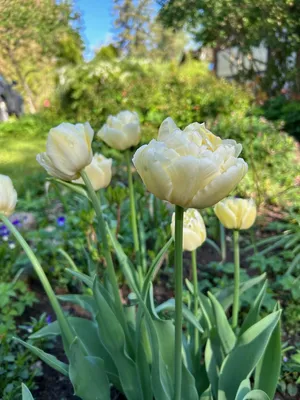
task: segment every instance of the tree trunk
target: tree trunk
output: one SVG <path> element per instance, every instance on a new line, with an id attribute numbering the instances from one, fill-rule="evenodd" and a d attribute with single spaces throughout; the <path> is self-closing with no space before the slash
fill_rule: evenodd
<path id="1" fill-rule="evenodd" d="M 15 69 L 17 76 L 21 83 L 23 87 L 24 91 L 26 95 L 26 98 L 28 105 L 30 113 L 32 114 L 36 113 L 36 108 L 34 102 L 34 96 L 28 84 L 27 83 L 25 78 L 22 73 L 19 65 L 13 54 L 12 50 L 9 48 L 7 48 L 7 53 L 11 62 Z"/>

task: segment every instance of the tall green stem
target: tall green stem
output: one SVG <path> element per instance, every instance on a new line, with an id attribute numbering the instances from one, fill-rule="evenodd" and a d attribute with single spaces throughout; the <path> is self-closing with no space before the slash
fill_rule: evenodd
<path id="1" fill-rule="evenodd" d="M 85 171 L 81 171 L 81 176 L 85 184 L 91 199 L 93 206 L 95 210 L 98 221 L 98 225 L 101 237 L 101 242 L 102 240 L 104 254 L 107 266 L 107 270 L 110 282 L 112 286 L 113 293 L 115 298 L 115 303 L 118 308 L 123 315 L 123 309 L 120 297 L 117 279 L 115 272 L 111 254 L 108 243 L 106 230 L 104 218 L 102 212 L 100 198 L 95 192 L 91 183 Z"/>
<path id="2" fill-rule="evenodd" d="M 70 326 L 64 314 L 53 290 L 48 280 L 44 271 L 32 250 L 25 240 L 19 232 L 6 216 L 0 214 L 0 218 L 13 234 L 27 255 L 37 275 L 41 282 L 48 297 L 52 307 L 55 313 L 60 326 L 61 330 L 65 337 L 67 346 L 69 347 L 73 341 L 74 335 Z"/>
<path id="3" fill-rule="evenodd" d="M 195 317 L 197 317 L 198 311 L 198 285 L 197 264 L 197 250 L 193 250 L 191 253 L 192 267 L 193 291 L 194 291 L 194 313 Z M 199 333 L 197 328 L 194 328 L 194 354 L 197 355 L 199 348 Z"/>
<path id="4" fill-rule="evenodd" d="M 237 326 L 238 322 L 239 302 L 239 297 L 240 275 L 240 264 L 239 243 L 239 231 L 234 229 L 233 233 L 234 249 L 234 292 L 233 305 L 232 326 L 234 330 Z"/>
<path id="5" fill-rule="evenodd" d="M 226 258 L 226 242 L 225 229 L 222 223 L 220 221 L 220 234 L 221 252 L 222 262 L 225 262 Z"/>
<path id="6" fill-rule="evenodd" d="M 126 157 L 128 177 L 128 181 L 130 200 L 131 221 L 131 225 L 133 234 L 134 247 L 136 258 L 138 274 L 142 284 L 143 275 L 141 263 L 139 239 L 138 233 L 137 220 L 136 212 L 135 195 L 133 181 L 131 166 L 131 162 L 130 151 L 128 150 L 124 153 L 126 153 Z"/>
<path id="7" fill-rule="evenodd" d="M 181 207 L 176 205 L 175 208 L 175 400 L 181 400 L 182 380 L 182 302 L 183 280 L 183 263 L 182 259 L 183 237 L 183 217 L 184 209 Z"/>

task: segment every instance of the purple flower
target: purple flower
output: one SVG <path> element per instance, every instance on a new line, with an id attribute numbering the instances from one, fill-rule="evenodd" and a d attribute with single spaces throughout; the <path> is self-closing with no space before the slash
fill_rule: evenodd
<path id="1" fill-rule="evenodd" d="M 46 323 L 49 324 L 52 322 L 52 319 L 50 315 L 47 315 L 46 319 Z"/>
<path id="2" fill-rule="evenodd" d="M 16 219 L 12 221 L 13 225 L 20 227 L 22 225 L 20 220 L 18 219 Z"/>
<path id="3" fill-rule="evenodd" d="M 8 236 L 10 232 L 6 226 L 4 225 L 0 225 L 0 236 Z"/>
<path id="4" fill-rule="evenodd" d="M 58 226 L 63 227 L 65 224 L 66 218 L 63 216 L 59 216 L 56 221 Z"/>

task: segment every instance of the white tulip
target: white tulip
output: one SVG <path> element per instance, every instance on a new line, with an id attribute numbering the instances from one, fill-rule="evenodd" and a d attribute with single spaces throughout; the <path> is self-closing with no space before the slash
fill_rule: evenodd
<path id="1" fill-rule="evenodd" d="M 229 194 L 237 185 L 247 172 L 248 168 L 247 164 L 243 159 L 238 157 L 242 149 L 242 145 L 237 143 L 233 140 L 223 140 L 206 129 L 204 124 L 194 123 L 187 126 L 183 131 L 179 129 L 171 118 L 167 118 L 160 126 L 158 140 L 153 140 L 147 145 L 140 147 L 134 155 L 133 162 L 147 189 L 160 199 L 168 201 L 173 204 L 186 208 L 193 208 L 202 209 L 214 205 Z"/>
<path id="2" fill-rule="evenodd" d="M 12 214 L 15 208 L 17 201 L 17 193 L 10 178 L 8 176 L 0 174 L 0 213 L 5 214 L 3 215 L 9 216 Z"/>
<path id="3" fill-rule="evenodd" d="M 49 174 L 55 177 L 67 181 L 71 181 L 80 177 L 80 173 L 85 167 L 91 163 L 93 155 L 91 145 L 93 139 L 94 133 L 89 123 L 75 125 L 68 123 L 63 123 L 58 126 L 50 130 L 47 141 L 46 152 L 37 155 L 37 160 L 42 167 L 44 167 Z"/>
<path id="4" fill-rule="evenodd" d="M 188 209 L 184 212 L 183 223 L 183 250 L 192 251 L 199 247 L 203 244 L 206 239 L 206 230 L 204 222 L 202 217 L 200 213 L 195 209 Z M 172 218 L 171 228 L 172 236 L 175 237 L 175 213 L 173 213 Z"/>
<path id="5" fill-rule="evenodd" d="M 214 208 L 215 213 L 220 221 L 226 228 L 231 229 L 236 229 L 240 230 L 248 229 L 254 224 L 256 217 L 257 212 L 255 203 L 253 199 L 249 199 L 233 198 L 229 197 L 219 202 Z"/>
<path id="6" fill-rule="evenodd" d="M 112 159 L 108 159 L 102 155 L 96 153 L 93 157 L 92 162 L 84 170 L 92 184 L 95 191 L 108 186 L 111 180 L 112 176 Z M 80 179 L 73 181 L 74 183 L 83 184 L 84 183 L 81 177 Z"/>
<path id="7" fill-rule="evenodd" d="M 97 136 L 103 140 L 107 144 L 111 147 L 118 150 L 125 150 L 133 146 L 136 146 L 140 141 L 140 126 L 138 114 L 135 112 L 123 111 L 115 116 L 109 116 L 105 125 L 101 128 L 97 134 Z"/>

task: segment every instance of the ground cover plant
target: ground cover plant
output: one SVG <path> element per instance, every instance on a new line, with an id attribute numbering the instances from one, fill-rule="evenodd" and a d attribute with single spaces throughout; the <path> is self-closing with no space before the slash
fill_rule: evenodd
<path id="1" fill-rule="evenodd" d="M 250 228 L 256 218 L 256 207 L 253 201 L 228 199 L 218 203 L 240 181 L 247 171 L 246 163 L 238 157 L 241 147 L 235 141 L 223 141 L 199 124 L 190 124 L 183 133 L 169 118 L 161 125 L 158 141 L 140 148 L 134 156 L 134 164 L 151 194 L 145 194 L 142 185 L 133 183 L 130 149 L 141 138 L 137 114 L 123 112 L 110 118 L 97 135 L 121 152 L 121 159 L 127 159 L 125 170 L 117 166 L 115 174 L 128 178 L 127 186 L 105 189 L 111 178 L 111 162 L 97 155 L 93 157 L 91 147 L 93 132 L 89 125 L 62 124 L 49 132 L 47 152 L 38 156 L 38 160 L 52 176 L 50 185 L 58 186 L 62 206 L 70 212 L 73 203 L 77 208 L 80 204 L 84 211 L 69 230 L 81 229 L 88 244 L 81 242 L 74 253 L 72 240 L 68 251 L 60 254 L 70 265 L 67 274 L 73 278 L 73 294 L 59 295 L 58 300 L 72 302 L 86 309 L 92 319 L 75 316 L 66 317 L 41 267 L 42 259 L 36 257 L 42 249 L 34 243 L 44 242 L 42 235 L 27 235 L 34 253 L 5 214 L 10 214 L 15 206 L 16 195 L 9 179 L 3 176 L 1 185 L 7 189 L 2 199 L 1 218 L 26 253 L 44 287 L 58 320 L 30 336 L 30 341 L 61 334 L 68 364 L 41 350 L 34 343 L 16 339 L 44 361 L 70 379 L 77 395 L 83 399 L 110 398 L 110 386 L 114 387 L 128 398 L 188 399 L 205 398 L 225 399 L 238 398 L 273 398 L 279 381 L 281 359 L 280 328 L 280 306 L 276 301 L 264 307 L 266 287 L 264 268 L 247 277 L 240 268 L 239 244 L 238 235 L 243 241 L 243 230 Z M 196 248 L 203 244 L 206 228 L 196 210 L 182 220 L 184 208 L 206 208 L 217 202 L 219 210 L 214 209 L 223 226 L 234 231 L 234 261 L 233 265 L 220 264 L 218 268 L 228 272 L 228 279 L 210 281 L 206 288 L 202 276 L 207 269 L 197 259 Z M 213 159 L 219 172 L 207 173 L 206 190 L 201 189 L 196 182 L 189 190 L 178 181 L 187 161 L 212 166 Z M 174 291 L 157 308 L 153 294 L 162 276 L 159 271 L 163 264 L 175 283 L 175 300 L 171 298 Z M 191 273 L 185 280 L 187 292 L 183 292 L 182 244 L 192 255 Z M 202 212 L 209 236 L 213 237 L 216 220 L 208 209 Z M 176 205 L 172 228 L 175 245 L 171 236 L 171 208 L 152 195 Z M 118 287 L 118 267 L 127 288 L 121 299 Z M 210 237 L 207 241 L 216 259 L 222 251 Z M 255 303 L 242 298 L 253 288 L 257 289 Z M 170 159 L 163 156 L 162 149 L 168 156 L 173 155 L 174 169 L 169 170 Z M 284 390 L 294 391 L 295 386 L 293 377 Z M 231 170 L 231 181 L 217 178 Z M 57 216 L 56 222 L 64 225 L 69 218 Z M 122 227 L 124 215 L 130 223 L 131 229 Z M 66 243 L 69 236 L 60 238 L 56 230 L 57 242 Z M 239 373 L 233 373 L 237 361 L 241 367 Z M 268 358 L 272 352 L 277 360 L 271 363 Z M 248 379 L 255 368 L 254 381 Z M 30 395 L 23 386 L 23 397 Z M 94 216 L 99 226 L 93 229 Z M 83 225 L 81 220 L 85 215 L 89 216 Z M 224 252 L 224 234 L 220 243 Z M 194 152 L 200 145 L 203 153 Z M 214 152 L 224 161 L 221 165 Z M 259 264 L 259 251 L 254 261 Z M 158 158 L 152 163 L 151 154 Z M 173 267 L 173 256 L 175 256 L 175 273 Z"/>

